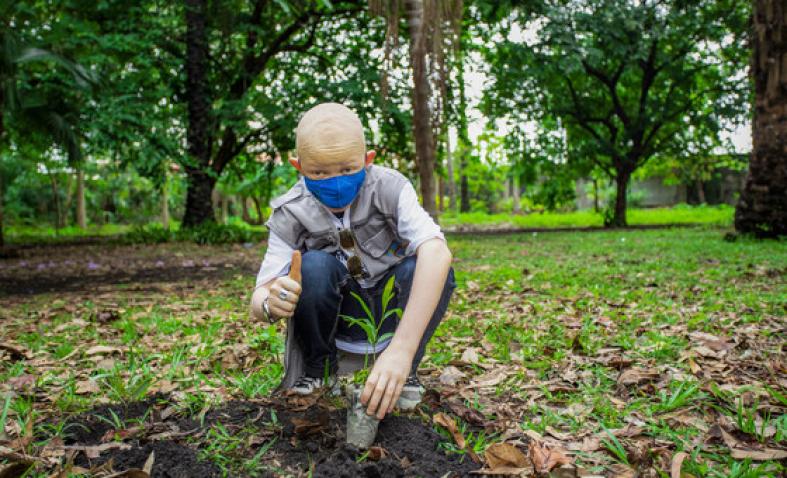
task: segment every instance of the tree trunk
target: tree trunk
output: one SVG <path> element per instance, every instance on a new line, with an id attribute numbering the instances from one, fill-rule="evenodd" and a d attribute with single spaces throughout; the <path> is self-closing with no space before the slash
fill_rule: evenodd
<path id="1" fill-rule="evenodd" d="M 438 210 L 441 214 L 444 210 L 444 202 L 443 191 L 444 185 L 442 176 L 438 176 L 437 181 L 437 200 L 438 204 L 437 205 Z"/>
<path id="2" fill-rule="evenodd" d="M 706 203 L 706 199 L 703 181 L 698 179 L 695 183 L 697 190 L 698 199 L 698 203 L 701 205 Z"/>
<path id="3" fill-rule="evenodd" d="M 85 198 L 85 185 L 84 172 L 81 168 L 77 170 L 77 195 L 76 214 L 77 224 L 79 228 L 84 229 L 87 227 L 87 222 Z"/>
<path id="4" fill-rule="evenodd" d="M 626 214 L 627 210 L 627 189 L 631 174 L 629 170 L 625 168 L 618 168 L 615 180 L 616 182 L 616 193 L 614 214 L 612 218 L 604 225 L 610 227 L 625 227 L 627 224 Z"/>
<path id="5" fill-rule="evenodd" d="M 211 194 L 216 178 L 209 169 L 211 150 L 211 102 L 208 85 L 208 47 L 205 21 L 206 11 L 206 0 L 186 0 L 186 97 L 188 116 L 187 137 L 189 164 L 184 168 L 187 174 L 187 195 L 183 226 L 190 227 L 214 220 L 211 202 Z"/>
<path id="6" fill-rule="evenodd" d="M 74 191 L 73 176 L 66 174 L 66 194 L 65 201 L 61 210 L 62 218 L 60 219 L 61 227 L 66 227 L 69 222 L 70 208 L 73 201 Z"/>
<path id="7" fill-rule="evenodd" d="M 593 181 L 593 194 L 594 208 L 594 212 L 598 213 L 600 209 L 599 200 L 598 180 L 597 178 L 593 178 L 592 183 Z"/>
<path id="8" fill-rule="evenodd" d="M 54 203 L 55 203 L 55 212 L 56 216 L 55 221 L 55 228 L 59 230 L 62 226 L 61 221 L 62 214 L 61 213 L 61 205 L 57 186 L 57 182 L 55 177 L 53 173 L 49 170 L 50 183 L 52 191 Z"/>
<path id="9" fill-rule="evenodd" d="M 413 130 L 415 139 L 416 159 L 419 175 L 422 200 L 424 209 L 436 220 L 438 216 L 435 201 L 435 183 L 434 179 L 435 157 L 435 145 L 431 111 L 429 101 L 431 96 L 427 68 L 427 55 L 423 0 L 408 0 L 406 4 L 407 18 L 410 31 L 410 60 L 413 73 L 413 82 L 414 86 L 412 94 L 413 110 Z"/>
<path id="10" fill-rule="evenodd" d="M 222 194 L 218 197 L 220 197 L 221 210 L 221 214 L 220 223 L 223 224 L 227 224 L 229 219 L 230 214 L 229 212 L 230 198 L 226 195 Z"/>
<path id="11" fill-rule="evenodd" d="M 449 209 L 452 211 L 456 211 L 457 202 L 456 193 L 456 184 L 454 176 L 453 158 L 451 148 L 449 131 L 446 131 L 445 140 L 445 146 L 447 166 L 448 185 L 449 205 Z"/>
<path id="12" fill-rule="evenodd" d="M 248 203 L 248 198 L 244 196 L 240 196 L 239 200 L 241 205 L 241 214 L 242 220 L 248 224 L 254 224 L 249 212 Z"/>
<path id="13" fill-rule="evenodd" d="M 255 206 L 255 209 L 257 213 L 257 218 L 258 224 L 264 224 L 265 220 L 261 207 L 260 200 L 256 197 L 252 197 L 252 200 Z"/>
<path id="14" fill-rule="evenodd" d="M 512 210 L 514 214 L 521 214 L 522 210 L 521 209 L 521 203 L 520 182 L 520 178 L 518 174 L 513 175 L 513 189 L 512 193 L 513 197 L 513 210 Z"/>
<path id="15" fill-rule="evenodd" d="M 0 87 L 0 155 L 3 153 L 5 144 L 4 139 L 4 119 L 3 115 L 4 107 L 4 89 Z M 3 190 L 2 176 L 0 176 L 0 249 L 4 249 L 5 245 L 4 241 L 3 220 L 4 188 Z"/>
<path id="16" fill-rule="evenodd" d="M 787 234 L 787 149 L 784 145 L 787 137 L 787 62 L 787 7 L 783 0 L 756 0 L 754 10 L 753 53 L 751 71 L 754 80 L 755 102 L 752 136 L 753 146 L 748 175 L 735 213 L 735 227 L 739 232 L 752 233 L 759 237 L 776 237 Z"/>
<path id="17" fill-rule="evenodd" d="M 163 228 L 168 230 L 170 227 L 170 217 L 169 202 L 168 185 L 166 173 L 161 187 L 161 222 Z"/>
<path id="18" fill-rule="evenodd" d="M 3 215 L 4 193 L 2 177 L 0 174 L 0 252 L 4 249 L 5 245 L 4 241 L 3 222 Z M 2 135 L 2 131 L 0 131 L 0 135 Z M 2 113 L 0 110 L 0 116 Z"/>
<path id="19" fill-rule="evenodd" d="M 467 175 L 468 157 L 470 150 L 469 132 L 467 114 L 467 105 L 464 76 L 464 70 L 463 51 L 458 51 L 458 69 L 457 73 L 458 77 L 459 92 L 458 131 L 458 146 L 457 151 L 460 157 L 460 212 L 470 212 L 470 207 L 469 188 Z"/>

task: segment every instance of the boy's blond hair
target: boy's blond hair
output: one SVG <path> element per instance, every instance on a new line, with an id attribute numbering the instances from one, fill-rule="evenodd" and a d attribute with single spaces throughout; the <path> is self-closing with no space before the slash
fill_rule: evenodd
<path id="1" fill-rule="evenodd" d="M 300 120 L 296 132 L 296 147 L 298 159 L 302 162 L 316 159 L 323 160 L 341 160 L 347 158 L 363 158 L 366 152 L 363 126 L 358 116 L 351 110 L 345 106 L 337 103 L 323 103 L 312 108 L 305 113 Z"/>

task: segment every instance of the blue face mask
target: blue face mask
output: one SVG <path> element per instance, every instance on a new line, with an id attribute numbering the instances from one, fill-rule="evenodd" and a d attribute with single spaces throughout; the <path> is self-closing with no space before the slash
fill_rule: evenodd
<path id="1" fill-rule="evenodd" d="M 364 181 L 366 173 L 365 167 L 356 173 L 336 176 L 324 179 L 311 179 L 304 176 L 304 180 L 307 188 L 320 202 L 331 208 L 342 208 L 350 204 L 356 197 Z"/>

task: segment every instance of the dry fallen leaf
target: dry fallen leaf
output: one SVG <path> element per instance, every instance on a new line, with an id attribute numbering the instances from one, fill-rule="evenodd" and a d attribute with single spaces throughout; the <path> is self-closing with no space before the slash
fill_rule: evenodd
<path id="1" fill-rule="evenodd" d="M 28 391 L 32 389 L 35 385 L 36 381 L 36 376 L 29 374 L 24 374 L 16 377 L 12 377 L 7 380 L 8 385 L 13 389 L 17 391 Z"/>
<path id="2" fill-rule="evenodd" d="M 501 368 L 497 368 L 478 377 L 471 382 L 471 385 L 475 387 L 492 387 L 497 385 L 507 379 L 510 374 L 514 372 Z"/>
<path id="3" fill-rule="evenodd" d="M 152 473 L 152 469 L 155 461 L 155 452 L 153 451 L 152 450 L 144 465 L 142 470 L 149 475 L 153 474 Z"/>
<path id="4" fill-rule="evenodd" d="M 450 365 L 445 367 L 439 378 L 440 384 L 448 386 L 455 386 L 458 381 L 466 377 L 464 373 L 455 366 Z"/>
<path id="5" fill-rule="evenodd" d="M 621 386 L 635 385 L 647 381 L 657 380 L 660 374 L 654 369 L 645 369 L 637 367 L 633 367 L 623 371 L 618 378 L 617 383 Z"/>
<path id="6" fill-rule="evenodd" d="M 462 354 L 461 361 L 472 364 L 476 364 L 479 363 L 479 357 L 475 348 L 467 348 Z"/>
<path id="7" fill-rule="evenodd" d="M 85 394 L 97 393 L 101 391 L 99 387 L 93 380 L 83 380 L 76 382 L 76 388 L 75 393 L 80 395 Z"/>
<path id="8" fill-rule="evenodd" d="M 614 464 L 609 467 L 610 478 L 635 478 L 637 475 L 636 470 L 627 465 L 623 464 Z"/>
<path id="9" fill-rule="evenodd" d="M 367 458 L 372 461 L 378 461 L 386 457 L 388 453 L 383 447 L 377 446 L 371 446 L 368 450 Z"/>
<path id="10" fill-rule="evenodd" d="M 28 351 L 24 349 L 19 346 L 11 344 L 7 342 L 0 342 L 0 351 L 6 352 L 10 357 L 11 360 L 14 361 L 26 359 L 30 359 L 31 355 Z"/>
<path id="11" fill-rule="evenodd" d="M 718 425 L 714 425 L 711 429 L 709 433 L 718 435 L 719 431 L 725 444 L 730 448 L 731 456 L 736 459 L 750 459 L 755 461 L 778 460 L 787 458 L 787 450 L 770 448 L 763 446 L 746 444 L 738 440 Z"/>
<path id="12" fill-rule="evenodd" d="M 516 447 L 508 443 L 495 443 L 488 447 L 484 454 L 487 465 L 490 469 L 495 470 L 502 468 L 524 468 L 532 466 L 530 460 Z"/>
<path id="13" fill-rule="evenodd" d="M 91 356 L 101 354 L 106 354 L 121 353 L 122 349 L 118 347 L 109 346 L 103 345 L 96 345 L 91 347 L 85 351 L 86 356 Z"/>
<path id="14" fill-rule="evenodd" d="M 326 427 L 328 423 L 328 418 L 326 414 L 320 414 L 317 418 L 317 422 L 306 418 L 292 417 L 291 421 L 294 426 L 294 434 L 301 438 L 317 434 L 323 431 Z"/>
<path id="15" fill-rule="evenodd" d="M 462 404 L 455 401 L 449 401 L 447 404 L 448 408 L 455 414 L 466 422 L 474 425 L 485 426 L 488 422 L 482 413 L 474 408 L 470 408 Z"/>
<path id="16" fill-rule="evenodd" d="M 553 450 L 535 441 L 532 441 L 529 446 L 529 457 L 532 462 L 537 473 L 547 473 L 557 466 L 569 464 L 570 460 L 559 450 Z"/>
<path id="17" fill-rule="evenodd" d="M 681 478 L 681 472 L 682 464 L 684 460 L 688 455 L 684 452 L 677 452 L 673 457 L 671 463 L 671 478 Z"/>
<path id="18" fill-rule="evenodd" d="M 460 449 L 464 449 L 466 444 L 464 437 L 458 429 L 456 424 L 454 420 L 446 414 L 442 412 L 439 412 L 434 415 L 433 420 L 434 423 L 443 427 L 449 431 L 457 445 Z"/>

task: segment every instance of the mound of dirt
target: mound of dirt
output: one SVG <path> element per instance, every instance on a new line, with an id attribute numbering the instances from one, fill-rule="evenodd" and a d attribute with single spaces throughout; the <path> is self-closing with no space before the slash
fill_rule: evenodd
<path id="1" fill-rule="evenodd" d="M 104 406 L 78 416 L 69 421 L 70 434 L 66 442 L 75 445 L 95 445 L 112 439 L 112 426 L 100 418 L 114 413 L 123 420 L 145 419 L 141 431 L 125 439 L 123 448 L 108 448 L 97 458 L 89 459 L 81 452 L 74 463 L 87 468 L 99 466 L 112 460 L 112 470 L 119 471 L 143 467 L 150 454 L 154 452 L 153 478 L 161 478 L 222 476 L 222 471 L 214 463 L 198 459 L 200 449 L 210 446 L 210 429 L 217 426 L 243 439 L 246 447 L 232 453 L 238 464 L 265 449 L 256 472 L 257 476 L 369 477 L 452 477 L 467 476 L 481 466 L 465 455 L 447 454 L 438 446 L 444 439 L 417 416 L 390 415 L 381 422 L 373 448 L 369 453 L 345 444 L 345 422 L 346 410 L 326 401 L 318 400 L 306 403 L 301 399 L 289 400 L 232 401 L 207 413 L 200 428 L 192 417 L 168 417 L 162 421 L 160 411 L 168 405 L 159 397 L 124 406 Z M 190 432 L 162 436 L 161 430 L 166 429 Z"/>

